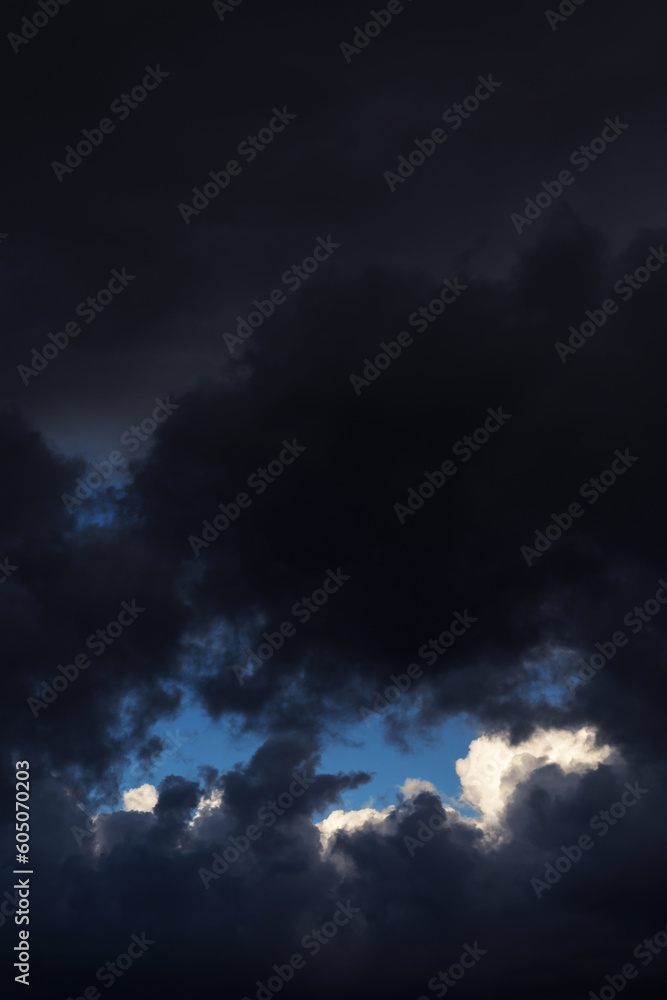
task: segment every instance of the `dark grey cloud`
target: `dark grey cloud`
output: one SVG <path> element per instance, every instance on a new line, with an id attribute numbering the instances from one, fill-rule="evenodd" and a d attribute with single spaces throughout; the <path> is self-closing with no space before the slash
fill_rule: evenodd
<path id="1" fill-rule="evenodd" d="M 251 997 L 343 903 L 359 910 L 284 986 L 294 995 L 437 995 L 428 980 L 457 961 L 466 942 L 488 951 L 458 986 L 474 998 L 509 980 L 516 995 L 556 997 L 599 990 L 665 922 L 662 886 L 665 627 L 658 592 L 664 577 L 664 272 L 640 270 L 663 258 L 667 219 L 659 214 L 664 86 L 657 5 L 581 5 L 554 31 L 535 4 L 451 9 L 411 2 L 348 64 L 340 49 L 371 9 L 348 0 L 330 8 L 246 0 L 220 21 L 212 4 L 118 4 L 100 11 L 67 4 L 16 53 L 7 39 L 2 71 L 7 101 L 1 244 L 6 325 L 0 453 L 6 483 L 0 499 L 0 611 L 5 668 L 0 683 L 5 760 L 0 779 L 9 809 L 3 828 L 5 888 L 12 895 L 13 760 L 31 761 L 35 931 L 34 990 L 77 997 L 137 934 L 154 941 L 113 986 L 119 993 Z M 453 818 L 413 855 L 405 848 L 438 806 L 431 792 L 400 799 L 382 823 L 338 832 L 335 853 L 323 853 L 314 819 L 369 782 L 375 764 L 362 753 L 352 772 L 323 773 L 323 748 L 413 662 L 424 671 L 375 725 L 403 749 L 460 714 L 519 743 L 538 728 L 593 728 L 617 750 L 612 761 L 579 775 L 547 763 L 517 783 L 504 821 L 508 840 L 489 851 L 478 828 Z M 174 772 L 161 780 L 153 814 L 120 809 L 121 775 L 131 758 L 148 763 L 163 746 L 150 727 L 175 718 L 191 698 L 222 732 L 254 733 L 260 746 L 251 759 L 223 772 L 209 760 L 196 782 Z M 110 484 L 69 513 L 62 500 L 155 406 L 156 397 L 176 406 Z M 629 126 L 520 236 L 509 219 L 615 116 Z M 530 882 L 637 780 L 650 791 L 539 900 Z M 489 74 L 502 85 L 392 194 L 384 176 Z M 277 112 L 297 115 L 188 226 L 177 209 Z M 197 875 L 293 783 L 297 771 L 313 783 L 208 890 Z M 25 386 L 18 371 L 122 268 L 135 278 Z M 110 113 L 117 127 L 59 183 L 50 164 Z M 233 354 L 222 337 L 280 286 L 287 298 Z M 124 118 L 109 109 L 158 65 L 169 76 Z M 295 289 L 282 276 L 312 254 L 319 238 L 340 245 Z M 662 958 L 657 954 L 632 983 L 637 996 L 654 996 Z M 448 460 L 457 468 L 417 510 L 419 486 Z M 433 321 L 417 317 L 444 290 L 446 279 L 462 292 Z M 271 641 L 280 648 L 239 682 L 248 651 Z M 38 10 L 12 2 L 2 16 L 5 36 Z M 444 654 L 435 650 L 457 615 L 472 623 Z M 571 678 L 611 643 L 614 650 L 584 683 Z M 9 958 L 16 929 L 5 909 L 1 941 Z M 203 793 L 223 796 L 192 823 Z M 479 431 L 493 412 L 507 414 L 496 431 Z M 388 342 L 392 363 L 370 367 Z M 603 322 L 600 311 L 610 298 L 619 308 Z"/>

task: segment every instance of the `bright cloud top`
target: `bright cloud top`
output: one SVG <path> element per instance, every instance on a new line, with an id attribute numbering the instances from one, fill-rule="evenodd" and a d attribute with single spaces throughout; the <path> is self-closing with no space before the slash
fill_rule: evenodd
<path id="1" fill-rule="evenodd" d="M 611 746 L 595 746 L 595 730 L 590 726 L 574 732 L 562 729 L 537 729 L 528 740 L 514 746 L 510 746 L 508 734 L 483 735 L 471 743 L 468 755 L 456 761 L 456 770 L 462 785 L 461 803 L 472 807 L 480 813 L 476 821 L 487 833 L 499 835 L 504 812 L 518 784 L 527 779 L 532 772 L 548 764 L 556 764 L 567 774 L 575 773 L 582 774 L 609 760 L 616 753 Z"/>
<path id="2" fill-rule="evenodd" d="M 582 774 L 618 756 L 611 746 L 595 746 L 596 733 L 594 727 L 586 727 L 574 732 L 562 729 L 537 729 L 530 738 L 512 747 L 508 733 L 481 736 L 471 742 L 467 756 L 456 761 L 456 772 L 460 780 L 462 790 L 458 799 L 444 804 L 442 795 L 431 781 L 409 778 L 398 788 L 407 801 L 426 791 L 439 797 L 445 811 L 461 822 L 468 823 L 482 829 L 488 843 L 503 841 L 507 837 L 503 827 L 504 814 L 517 786 L 535 771 L 549 764 L 558 765 L 565 774 Z M 390 827 L 384 823 L 396 810 L 397 806 L 389 806 L 382 811 L 369 807 L 352 811 L 336 810 L 316 824 L 322 836 L 323 851 L 331 849 L 334 835 L 341 829 L 351 833 L 371 824 L 379 832 L 390 832 Z M 475 809 L 477 815 L 473 818 L 461 815 L 452 805 Z"/>
<path id="3" fill-rule="evenodd" d="M 213 789 L 209 795 L 205 795 L 200 798 L 197 808 L 197 810 L 189 824 L 190 827 L 194 827 L 196 821 L 203 817 L 211 816 L 215 810 L 218 810 L 221 806 L 223 798 L 223 794 L 221 790 Z"/>
<path id="4" fill-rule="evenodd" d="M 158 794 L 156 788 L 150 784 L 145 784 L 137 788 L 127 790 L 123 794 L 123 803 L 125 811 L 152 812 L 158 800 Z"/>
<path id="5" fill-rule="evenodd" d="M 322 836 L 323 846 L 326 850 L 332 837 L 340 830 L 351 832 L 358 830 L 369 824 L 382 828 L 387 817 L 395 811 L 396 806 L 389 806 L 381 811 L 369 807 L 352 811 L 336 810 L 323 820 L 316 824 Z"/>

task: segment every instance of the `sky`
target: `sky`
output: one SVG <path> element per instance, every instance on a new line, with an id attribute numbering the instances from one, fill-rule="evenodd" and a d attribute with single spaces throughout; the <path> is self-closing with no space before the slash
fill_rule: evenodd
<path id="1" fill-rule="evenodd" d="M 641 1000 L 663 995 L 667 942 L 664 866 L 667 567 L 663 494 L 666 263 L 664 9 L 657 3 L 586 2 L 445 5 L 429 0 L 277 4 L 262 0 L 92 4 L 12 0 L 3 6 L 4 156 L 0 211 L 0 294 L 4 316 L 0 395 L 0 577 L 2 764 L 0 947 L 3 995 L 67 1000 L 146 997 L 254 1000 L 348 997 L 483 999 L 505 990 L 517 1000 L 611 1000 L 624 990 Z"/>
<path id="2" fill-rule="evenodd" d="M 365 808 L 379 802 L 384 806 L 393 801 L 396 788 L 414 774 L 437 785 L 446 795 L 455 798 L 461 794 L 460 782 L 455 769 L 456 759 L 466 756 L 469 744 L 478 734 L 476 729 L 461 719 L 455 719 L 432 734 L 430 739 L 421 738 L 413 747 L 401 748 L 386 743 L 373 715 L 369 721 L 342 727 L 328 736 L 323 746 L 321 766 L 326 771 L 353 770 L 361 754 L 373 764 L 370 780 L 364 785 L 346 792 L 342 800 L 345 807 L 351 809 Z M 166 728 L 161 722 L 149 734 L 164 742 L 164 748 L 145 761 L 136 756 L 126 768 L 122 784 L 129 789 L 147 779 L 152 785 L 178 767 L 178 773 L 189 780 L 198 780 L 199 768 L 214 760 L 219 770 L 228 770 L 241 761 L 247 760 L 262 744 L 261 735 L 244 737 L 211 722 L 200 708 L 190 707 L 181 712 Z M 101 811 L 110 811 L 109 805 Z"/>

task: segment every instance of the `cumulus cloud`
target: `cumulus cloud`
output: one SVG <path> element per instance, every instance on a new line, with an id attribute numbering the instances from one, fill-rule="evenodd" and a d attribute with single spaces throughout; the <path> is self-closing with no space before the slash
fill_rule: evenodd
<path id="1" fill-rule="evenodd" d="M 483 734 L 471 742 L 466 756 L 457 760 L 455 766 L 462 790 L 457 800 L 444 797 L 432 782 L 408 777 L 400 787 L 399 805 L 390 805 L 381 810 L 369 807 L 356 810 L 335 810 L 315 825 L 321 832 L 324 851 L 333 849 L 338 831 L 350 833 L 371 828 L 386 835 L 395 832 L 395 824 L 386 821 L 394 818 L 399 806 L 404 812 L 411 807 L 411 801 L 423 795 L 437 802 L 437 808 L 454 822 L 468 824 L 481 832 L 486 843 L 495 847 L 511 839 L 512 831 L 506 824 L 506 815 L 520 786 L 538 771 L 554 766 L 559 774 L 581 776 L 604 763 L 621 765 L 622 757 L 612 746 L 599 744 L 594 727 L 587 726 L 575 731 L 560 729 L 536 729 L 528 739 L 512 746 L 509 732 Z M 470 817 L 464 810 L 474 809 L 475 816 Z M 543 771 L 542 782 L 548 781 Z"/>
<path id="2" fill-rule="evenodd" d="M 202 795 L 198 803 L 197 810 L 189 824 L 193 827 L 197 821 L 201 818 L 207 817 L 220 808 L 223 800 L 223 792 L 219 789 L 212 789 L 209 794 Z"/>
<path id="3" fill-rule="evenodd" d="M 436 787 L 432 782 L 421 779 L 409 778 L 399 787 L 399 791 L 407 798 L 413 798 L 422 791 L 430 792 L 434 794 L 438 794 Z"/>
<path id="4" fill-rule="evenodd" d="M 610 745 L 598 745 L 596 730 L 591 726 L 574 731 L 562 729 L 536 729 L 528 739 L 512 746 L 508 732 L 482 736 L 471 742 L 467 756 L 456 761 L 456 771 L 460 779 L 462 788 L 460 799 L 463 805 L 471 806 L 479 813 L 475 821 L 488 836 L 498 840 L 509 835 L 503 828 L 503 818 L 519 784 L 537 770 L 551 764 L 556 765 L 566 774 L 576 773 L 580 775 L 618 757 L 617 753 Z"/>
<path id="5" fill-rule="evenodd" d="M 144 812 L 148 813 L 153 812 L 155 806 L 158 800 L 158 794 L 156 788 L 150 784 L 145 784 L 137 788 L 127 790 L 123 794 L 123 804 L 126 811 Z"/>
<path id="6" fill-rule="evenodd" d="M 359 810 L 335 810 L 324 819 L 315 824 L 322 834 L 324 850 L 329 847 L 336 834 L 341 830 L 349 832 L 362 829 L 370 824 L 382 831 L 385 819 L 395 811 L 396 806 L 389 806 L 382 810 L 367 807 Z"/>

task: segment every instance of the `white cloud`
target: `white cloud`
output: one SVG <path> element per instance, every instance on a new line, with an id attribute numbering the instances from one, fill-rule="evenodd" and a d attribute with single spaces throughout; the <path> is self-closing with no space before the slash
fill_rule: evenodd
<path id="1" fill-rule="evenodd" d="M 502 820 L 506 808 L 518 784 L 536 770 L 548 764 L 558 764 L 566 774 L 582 774 L 617 755 L 611 746 L 595 746 L 595 730 L 591 727 L 585 727 L 577 731 L 538 729 L 529 739 L 515 746 L 510 745 L 508 734 L 483 735 L 471 742 L 467 756 L 456 761 L 456 771 L 462 783 L 461 804 L 473 807 L 479 814 L 474 823 L 483 828 L 490 838 L 503 839 Z"/>
<path id="2" fill-rule="evenodd" d="M 440 794 L 435 785 L 428 781 L 421 779 L 408 778 L 399 789 L 406 798 L 410 799 L 415 797 L 422 792 L 426 791 L 439 796 Z"/>
<path id="3" fill-rule="evenodd" d="M 190 827 L 194 826 L 195 822 L 202 817 L 210 816 L 214 810 L 216 810 L 221 806 L 223 798 L 223 794 L 221 790 L 215 789 L 207 796 L 202 796 L 199 801 L 197 810 L 189 824 Z"/>
<path id="4" fill-rule="evenodd" d="M 372 826 L 380 833 L 390 833 L 392 829 L 391 825 L 386 825 L 386 820 L 398 809 L 393 804 L 381 810 L 370 807 L 350 811 L 336 810 L 324 819 L 316 824 L 321 834 L 323 851 L 329 850 L 333 843 L 333 839 L 339 830 L 344 830 L 350 832 L 360 830 L 366 826 Z M 435 795 L 440 799 L 441 795 L 432 782 L 421 779 L 409 778 L 398 788 L 408 801 L 422 792 L 427 791 Z"/>
<path id="5" fill-rule="evenodd" d="M 488 846 L 500 843 L 508 837 L 502 823 L 505 811 L 518 785 L 538 769 L 549 764 L 557 764 L 566 775 L 583 774 L 601 764 L 620 761 L 619 755 L 610 745 L 595 746 L 596 732 L 593 727 L 584 727 L 576 731 L 561 729 L 537 729 L 530 738 L 512 747 L 508 733 L 482 735 L 470 743 L 467 757 L 456 760 L 456 772 L 460 780 L 462 790 L 458 800 L 443 801 L 443 796 L 431 781 L 410 777 L 398 788 L 407 801 L 426 791 L 437 796 L 444 811 L 454 819 L 482 830 Z M 336 810 L 316 825 L 320 832 L 323 852 L 330 852 L 335 834 L 340 830 L 354 832 L 368 826 L 375 828 L 378 833 L 391 833 L 394 825 L 386 822 L 396 810 L 396 805 L 380 810 L 370 807 L 350 811 Z M 476 811 L 475 817 L 462 815 L 455 805 Z M 344 865 L 344 860 L 334 857 L 335 862 Z"/>
<path id="6" fill-rule="evenodd" d="M 372 808 L 366 808 L 346 812 L 342 810 L 336 810 L 324 819 L 316 824 L 322 836 L 323 844 L 325 849 L 330 845 L 331 839 L 340 830 L 352 831 L 359 830 L 368 824 L 381 828 L 386 818 L 395 810 L 396 806 L 388 806 L 382 811 Z"/>
<path id="7" fill-rule="evenodd" d="M 156 788 L 150 784 L 145 784 L 140 787 L 128 790 L 123 793 L 123 806 L 126 811 L 152 812 L 158 800 L 158 796 Z"/>

